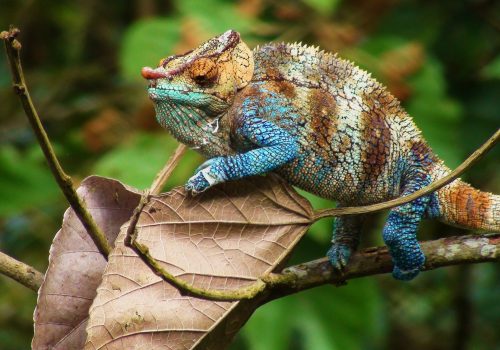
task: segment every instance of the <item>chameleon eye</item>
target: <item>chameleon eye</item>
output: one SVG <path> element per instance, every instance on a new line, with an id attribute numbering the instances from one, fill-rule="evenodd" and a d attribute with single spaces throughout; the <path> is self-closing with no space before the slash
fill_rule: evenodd
<path id="1" fill-rule="evenodd" d="M 206 85 L 214 81 L 217 76 L 217 67 L 216 63 L 212 60 L 208 58 L 199 58 L 193 62 L 189 69 L 190 76 L 197 84 L 202 85 Z"/>

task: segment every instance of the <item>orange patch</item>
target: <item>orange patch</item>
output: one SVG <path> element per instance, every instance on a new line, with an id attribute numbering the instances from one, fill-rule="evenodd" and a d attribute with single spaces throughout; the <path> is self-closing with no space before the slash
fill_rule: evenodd
<path id="1" fill-rule="evenodd" d="M 444 201 L 445 204 L 443 209 L 445 217 L 449 220 L 463 226 L 474 228 L 481 228 L 487 220 L 487 216 L 490 211 L 491 203 L 490 194 L 478 190 L 467 184 L 459 181 L 456 185 L 449 188 L 446 188 L 442 191 L 445 196 Z"/>

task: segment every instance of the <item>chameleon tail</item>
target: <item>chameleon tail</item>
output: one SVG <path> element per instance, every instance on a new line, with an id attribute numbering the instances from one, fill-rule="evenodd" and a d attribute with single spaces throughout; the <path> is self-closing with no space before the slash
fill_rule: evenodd
<path id="1" fill-rule="evenodd" d="M 460 227 L 472 229 L 484 230 L 492 232 L 500 232 L 500 196 L 490 193 L 481 191 L 458 179 L 448 185 L 437 191 L 437 196 L 439 204 L 439 219 L 449 224 Z M 432 172 L 435 179 L 442 177 L 450 170 L 440 163 Z"/>

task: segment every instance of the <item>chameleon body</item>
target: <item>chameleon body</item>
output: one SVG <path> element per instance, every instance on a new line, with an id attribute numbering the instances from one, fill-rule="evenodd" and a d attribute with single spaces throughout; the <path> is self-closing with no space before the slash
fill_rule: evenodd
<path id="1" fill-rule="evenodd" d="M 185 187 L 194 194 L 222 182 L 275 171 L 293 185 L 320 196 L 338 201 L 340 206 L 364 205 L 383 201 L 414 192 L 447 174 L 449 170 L 431 150 L 410 117 L 403 109 L 398 100 L 368 74 L 351 63 L 332 54 L 299 44 L 272 43 L 250 50 L 235 31 L 229 31 L 182 55 L 171 56 L 162 60 L 157 68 L 143 67 L 142 74 L 150 83 L 148 92 L 155 105 L 158 121 L 180 141 L 197 150 L 209 159 L 201 165 Z M 437 192 L 391 210 L 382 234 L 394 262 L 393 277 L 407 281 L 418 274 L 425 260 L 416 237 L 418 225 L 422 218 L 435 218 L 460 227 L 500 231 L 500 196 L 478 191 L 459 179 Z M 336 219 L 331 247 L 327 255 L 333 266 L 342 271 L 359 241 L 361 217 L 345 216 Z"/>

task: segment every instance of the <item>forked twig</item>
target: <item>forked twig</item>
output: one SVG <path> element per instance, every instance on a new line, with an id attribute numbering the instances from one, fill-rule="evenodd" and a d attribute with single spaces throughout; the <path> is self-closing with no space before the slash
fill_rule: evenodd
<path id="1" fill-rule="evenodd" d="M 18 28 L 10 28 L 10 31 L 4 31 L 0 33 L 0 39 L 4 40 L 6 50 L 13 78 L 13 86 L 15 91 L 19 97 L 26 115 L 32 127 L 52 173 L 55 179 L 66 198 L 95 244 L 102 255 L 106 260 L 111 250 L 111 248 L 104 234 L 99 228 L 86 208 L 83 202 L 75 191 L 71 177 L 66 174 L 60 164 L 57 158 L 46 133 L 30 96 L 24 77 L 20 57 L 21 44 L 16 38 L 20 32 Z"/>

